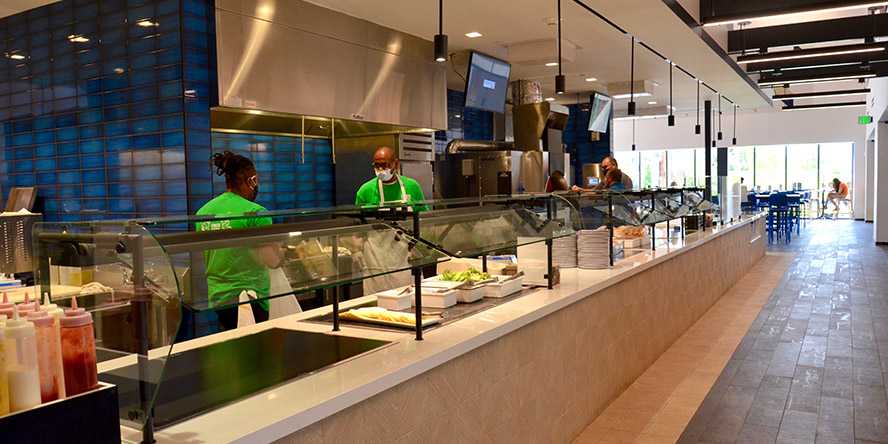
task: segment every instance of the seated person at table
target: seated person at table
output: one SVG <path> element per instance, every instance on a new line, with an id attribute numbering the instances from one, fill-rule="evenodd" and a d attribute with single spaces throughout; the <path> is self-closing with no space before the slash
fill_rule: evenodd
<path id="1" fill-rule="evenodd" d="M 849 193 L 848 186 L 837 178 L 832 179 L 833 192 L 828 193 L 827 197 L 828 201 L 832 203 L 835 207 L 835 211 L 838 212 L 839 210 L 839 202 L 844 199 L 846 199 Z"/>
<path id="2" fill-rule="evenodd" d="M 603 188 L 618 191 L 622 191 L 626 189 L 623 180 L 623 174 L 621 170 L 617 168 L 613 168 L 608 170 L 603 183 Z"/>
<path id="3" fill-rule="evenodd" d="M 564 191 L 568 191 L 570 189 L 562 172 L 557 170 L 556 169 L 549 177 L 546 184 L 546 192 Z"/>

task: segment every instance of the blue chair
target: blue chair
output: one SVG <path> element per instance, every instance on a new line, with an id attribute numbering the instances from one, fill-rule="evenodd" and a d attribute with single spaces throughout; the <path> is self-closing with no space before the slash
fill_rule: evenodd
<path id="1" fill-rule="evenodd" d="M 768 214 L 766 227 L 768 234 L 768 239 L 769 243 L 773 243 L 782 241 L 787 244 L 791 242 L 791 226 L 790 213 L 786 193 L 773 193 L 768 198 Z"/>
<path id="2" fill-rule="evenodd" d="M 800 236 L 800 230 L 802 219 L 801 215 L 802 207 L 802 194 L 795 192 L 790 193 L 786 193 L 786 198 L 789 215 L 790 231 L 795 227 L 796 234 Z"/>
<path id="3" fill-rule="evenodd" d="M 754 212 L 757 207 L 757 199 L 755 193 L 751 192 L 747 196 L 746 202 L 741 202 L 741 210 L 744 212 L 750 212 L 748 213 Z"/>

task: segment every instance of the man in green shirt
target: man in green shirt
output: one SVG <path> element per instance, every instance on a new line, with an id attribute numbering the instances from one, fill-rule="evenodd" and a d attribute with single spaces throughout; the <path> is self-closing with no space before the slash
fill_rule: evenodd
<path id="1" fill-rule="evenodd" d="M 204 251 L 208 291 L 208 303 L 216 312 L 223 330 L 237 328 L 238 301 L 242 293 L 259 300 L 251 303 L 255 322 L 268 320 L 268 299 L 270 288 L 269 267 L 280 265 L 280 254 L 272 245 L 256 248 L 223 248 Z M 266 208 L 254 202 L 258 193 L 259 183 L 253 162 L 243 156 L 227 151 L 223 154 L 216 154 L 213 159 L 218 174 L 226 177 L 226 191 L 208 202 L 197 211 L 197 216 L 216 216 L 212 219 L 196 223 L 196 231 L 209 231 L 250 228 L 271 225 L 273 220 L 269 217 L 251 217 L 250 214 L 265 212 Z"/>
<path id="2" fill-rule="evenodd" d="M 373 155 L 373 166 L 376 176 L 363 184 L 356 193 L 355 206 L 378 206 L 384 203 L 406 203 L 424 201 L 424 195 L 418 182 L 411 178 L 402 176 L 397 172 L 399 168 L 399 162 L 393 149 L 389 147 L 379 147 Z M 384 199 L 379 199 L 381 194 Z M 417 207 L 418 210 L 426 209 Z"/>

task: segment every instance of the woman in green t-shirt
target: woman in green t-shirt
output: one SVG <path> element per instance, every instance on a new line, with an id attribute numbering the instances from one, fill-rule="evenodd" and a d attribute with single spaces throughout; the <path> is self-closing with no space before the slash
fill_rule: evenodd
<path id="1" fill-rule="evenodd" d="M 255 300 L 250 303 L 256 323 L 268 320 L 268 300 L 270 285 L 268 267 L 278 267 L 283 259 L 280 250 L 272 245 L 255 249 L 243 248 L 223 248 L 204 251 L 205 258 L 209 306 L 215 310 L 223 330 L 236 329 L 238 318 L 238 302 L 242 293 Z M 272 225 L 271 217 L 234 217 L 247 214 L 266 212 L 265 208 L 255 202 L 259 189 L 259 180 L 253 161 L 241 155 L 226 151 L 214 154 L 212 161 L 218 175 L 225 177 L 226 191 L 203 205 L 196 214 L 200 216 L 216 216 L 215 219 L 196 223 L 196 231 L 238 229 Z"/>

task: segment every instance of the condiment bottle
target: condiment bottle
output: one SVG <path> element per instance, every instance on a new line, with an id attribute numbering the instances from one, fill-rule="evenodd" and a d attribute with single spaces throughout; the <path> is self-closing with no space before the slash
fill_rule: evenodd
<path id="1" fill-rule="evenodd" d="M 24 301 L 16 306 L 18 311 L 19 316 L 25 317 L 28 313 L 35 310 L 35 305 L 30 299 L 28 294 L 26 292 L 25 296 Z"/>
<path id="2" fill-rule="evenodd" d="M 48 293 L 44 293 L 43 301 L 43 305 L 40 306 L 40 309 L 46 311 L 51 316 L 59 320 L 64 314 L 64 310 L 62 309 L 56 304 L 50 302 L 49 295 Z"/>
<path id="3" fill-rule="evenodd" d="M 61 354 L 60 331 L 54 318 L 43 310 L 29 313 L 27 319 L 33 323 L 36 331 L 38 367 L 39 371 L 41 400 L 44 403 L 63 398 L 65 394 L 65 386 Z"/>
<path id="4" fill-rule="evenodd" d="M 64 370 L 65 388 L 67 396 L 73 396 L 94 389 L 98 384 L 94 333 L 93 328 L 93 322 L 91 314 L 82 309 L 77 308 L 75 298 L 71 309 L 65 311 L 65 315 L 61 319 L 61 334 L 62 356 Z"/>
<path id="5" fill-rule="evenodd" d="M 33 324 L 27 320 L 19 319 L 17 308 L 13 311 L 13 319 L 7 320 L 4 330 L 4 342 L 7 361 L 6 362 L 10 411 L 17 411 L 30 408 L 40 404 L 40 387 L 36 343 L 36 332 Z"/>
<path id="6" fill-rule="evenodd" d="M 10 413 L 9 396 L 9 387 L 7 373 L 7 362 L 4 331 L 6 322 L 6 315 L 0 315 L 0 416 Z"/>
<path id="7" fill-rule="evenodd" d="M 6 319 L 11 319 L 13 316 L 13 311 L 15 304 L 11 302 L 9 302 L 7 293 L 3 292 L 2 302 L 0 302 L 0 315 L 4 315 Z"/>

